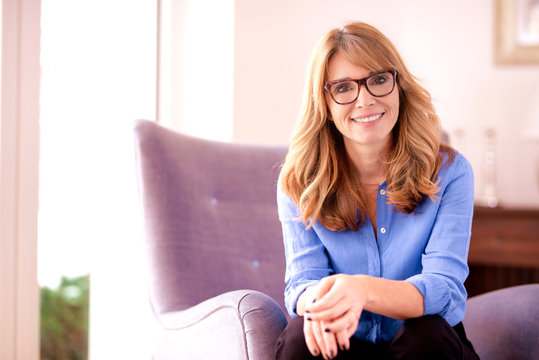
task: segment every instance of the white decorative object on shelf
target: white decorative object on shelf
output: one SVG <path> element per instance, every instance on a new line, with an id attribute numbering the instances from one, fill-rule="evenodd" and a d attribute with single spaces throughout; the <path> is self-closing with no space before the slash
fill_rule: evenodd
<path id="1" fill-rule="evenodd" d="M 497 182 L 496 175 L 497 177 L 496 164 L 496 133 L 494 129 L 486 129 L 485 134 L 484 154 L 483 163 L 483 188 L 484 200 L 488 207 L 495 207 L 498 205 L 497 188 Z"/>

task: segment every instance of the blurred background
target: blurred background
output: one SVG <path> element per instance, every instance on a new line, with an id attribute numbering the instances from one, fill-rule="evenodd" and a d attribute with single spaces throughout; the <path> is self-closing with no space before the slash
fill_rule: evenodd
<path id="1" fill-rule="evenodd" d="M 147 118 L 184 133 L 215 140 L 273 145 L 287 143 L 299 112 L 309 57 L 317 40 L 330 29 L 352 20 L 364 21 L 378 28 L 393 41 L 409 69 L 433 95 L 435 106 L 453 145 L 469 159 L 475 171 L 476 205 L 496 210 L 484 215 L 487 222 L 522 214 L 533 224 L 539 223 L 539 55 L 539 2 L 532 0 L 429 1 L 425 0 L 340 0 L 331 2 L 320 0 L 26 0 L 40 15 L 39 29 L 41 33 L 39 118 L 40 136 L 37 278 L 41 291 L 41 359 L 96 359 L 115 358 L 150 359 L 156 326 L 146 297 L 143 240 L 135 174 L 132 131 L 133 119 Z M 527 269 L 529 282 L 537 275 L 536 263 L 531 260 L 516 264 Z M 537 242 L 527 244 L 528 254 L 538 250 Z M 533 50 L 520 55 L 518 45 Z"/>

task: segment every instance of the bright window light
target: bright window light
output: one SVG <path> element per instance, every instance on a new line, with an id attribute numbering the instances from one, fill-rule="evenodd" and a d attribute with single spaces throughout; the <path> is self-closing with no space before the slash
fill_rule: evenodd
<path id="1" fill-rule="evenodd" d="M 156 81 L 157 1 L 107 0 L 42 0 L 41 111 L 40 198 L 38 243 L 39 261 L 39 282 L 41 286 L 57 287 L 62 276 L 73 277 L 90 273 L 90 357 L 96 359 L 150 359 L 152 318 L 147 302 L 144 259 L 134 166 L 133 120 L 140 118 L 154 119 L 156 111 Z"/>

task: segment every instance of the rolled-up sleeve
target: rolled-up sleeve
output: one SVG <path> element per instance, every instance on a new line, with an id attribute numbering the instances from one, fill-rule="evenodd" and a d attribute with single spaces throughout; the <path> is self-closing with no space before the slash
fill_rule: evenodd
<path id="1" fill-rule="evenodd" d="M 437 314 L 445 318 L 452 327 L 464 319 L 465 303 L 467 296 L 464 283 L 469 271 L 467 261 L 471 232 L 474 196 L 473 189 L 473 171 L 468 161 L 459 154 L 454 161 L 459 163 L 451 167 L 451 171 L 440 175 L 449 177 L 441 181 L 444 185 L 440 193 L 440 204 L 429 239 L 421 258 L 422 272 L 407 279 L 411 283 L 420 291 L 424 298 L 424 315 Z"/>
<path id="2" fill-rule="evenodd" d="M 299 210 L 291 198 L 284 194 L 279 187 L 277 198 L 279 217 L 282 224 L 283 237 L 286 259 L 286 269 L 285 280 L 286 284 L 285 293 L 285 305 L 291 317 L 297 317 L 296 306 L 299 296 L 304 292 L 307 287 L 317 284 L 322 278 L 332 274 L 329 264 L 325 248 L 313 228 L 307 229 L 302 220 L 298 219 L 300 214 Z"/>

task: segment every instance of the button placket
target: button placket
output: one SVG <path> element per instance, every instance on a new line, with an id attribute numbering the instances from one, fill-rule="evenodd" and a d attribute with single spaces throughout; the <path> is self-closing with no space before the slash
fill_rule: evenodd
<path id="1" fill-rule="evenodd" d="M 385 227 L 380 227 L 379 230 L 381 234 L 386 234 L 387 230 L 387 228 Z M 383 188 L 382 187 L 379 191 L 379 193 L 381 196 L 385 196 L 386 194 L 386 190 Z M 380 202 L 385 203 L 385 201 L 382 201 Z M 378 206 L 381 206 L 381 204 L 378 204 Z M 381 198 L 380 200 L 382 200 Z"/>

